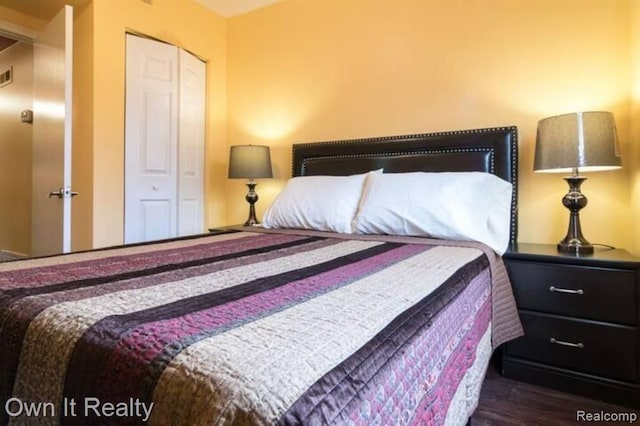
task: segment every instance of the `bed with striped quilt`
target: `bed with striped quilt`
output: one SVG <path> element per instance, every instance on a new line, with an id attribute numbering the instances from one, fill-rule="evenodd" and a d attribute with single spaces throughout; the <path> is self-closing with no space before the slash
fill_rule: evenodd
<path id="1" fill-rule="evenodd" d="M 270 232 L 263 230 L 246 230 L 143 245 L 115 248 L 0 264 L 0 424 L 39 424 L 269 425 L 276 424 L 335 425 L 464 424 L 473 411 L 491 352 L 496 346 L 521 334 L 508 279 L 500 259 L 482 245 L 402 237 L 348 236 L 315 232 Z"/>

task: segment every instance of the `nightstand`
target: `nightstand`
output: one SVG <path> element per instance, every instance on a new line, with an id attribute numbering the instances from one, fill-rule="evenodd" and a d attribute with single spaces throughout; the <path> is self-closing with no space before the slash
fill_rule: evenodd
<path id="1" fill-rule="evenodd" d="M 635 408 L 640 408 L 640 338 L 639 279 L 640 261 L 622 249 L 610 250 L 597 248 L 593 255 L 578 257 L 558 253 L 555 245 L 531 244 L 521 243 L 503 256 L 512 284 L 519 313 L 526 335 L 504 345 L 502 361 L 503 376 Z"/>

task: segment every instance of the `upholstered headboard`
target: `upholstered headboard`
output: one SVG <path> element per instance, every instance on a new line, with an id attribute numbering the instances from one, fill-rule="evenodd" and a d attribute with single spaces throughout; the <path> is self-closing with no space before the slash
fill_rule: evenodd
<path id="1" fill-rule="evenodd" d="M 420 171 L 436 172 L 451 171 L 480 171 L 494 174 L 513 184 L 513 191 L 511 211 L 511 245 L 515 244 L 517 237 L 517 128 L 513 126 L 505 127 L 454 131 L 411 135 L 382 137 L 294 144 L 292 156 L 292 176 L 317 175 L 349 175 L 383 168 L 385 173 Z"/>

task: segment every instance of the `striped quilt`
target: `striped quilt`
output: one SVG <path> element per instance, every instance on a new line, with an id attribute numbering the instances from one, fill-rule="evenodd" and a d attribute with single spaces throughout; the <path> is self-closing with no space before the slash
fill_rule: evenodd
<path id="1" fill-rule="evenodd" d="M 139 424 L 176 425 L 233 424 L 244 425 L 315 424 L 441 424 L 463 422 L 475 408 L 480 383 L 493 346 L 518 335 L 520 328 L 500 261 L 474 245 L 467 247 L 428 240 L 374 237 L 349 238 L 321 233 L 228 232 L 223 234 L 0 264 L 0 424 Z"/>

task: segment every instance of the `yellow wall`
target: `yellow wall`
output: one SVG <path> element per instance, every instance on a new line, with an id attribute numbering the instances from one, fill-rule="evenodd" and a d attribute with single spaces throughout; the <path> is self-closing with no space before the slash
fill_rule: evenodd
<path id="1" fill-rule="evenodd" d="M 123 243 L 124 215 L 124 100 L 125 65 L 125 32 L 130 31 L 147 35 L 173 44 L 189 51 L 207 62 L 206 173 L 206 225 L 213 226 L 224 224 L 226 217 L 225 193 L 226 189 L 226 164 L 228 153 L 226 138 L 226 66 L 227 48 L 225 19 L 191 0 L 155 0 L 150 4 L 141 1 L 125 0 L 74 0 L 66 2 L 74 5 L 74 43 L 73 174 L 74 188 L 80 195 L 75 198 L 72 213 L 73 233 L 72 249 L 77 250 Z M 47 22 L 0 6 L 0 20 L 37 31 Z M 63 0 L 41 0 L 61 4 Z"/>
<path id="2" fill-rule="evenodd" d="M 630 56 L 631 58 L 631 98 L 630 107 L 632 120 L 630 120 L 631 125 L 630 138 L 632 147 L 630 151 L 630 163 L 632 163 L 631 184 L 631 197 L 630 206 L 632 222 L 631 225 L 631 243 L 630 248 L 634 254 L 640 256 L 640 146 L 640 0 L 632 0 L 631 5 L 630 23 L 631 31 Z"/>
<path id="3" fill-rule="evenodd" d="M 31 236 L 31 193 L 32 171 L 31 162 L 32 124 L 20 122 L 20 111 L 33 109 L 32 95 L 33 81 L 33 48 L 29 43 L 19 42 L 0 52 L 0 74 L 13 66 L 13 82 L 0 88 L 0 250 L 23 254 L 30 254 Z"/>
<path id="4" fill-rule="evenodd" d="M 94 176 L 93 187 L 93 247 L 123 243 L 124 177 L 124 105 L 125 57 L 125 32 L 129 30 L 148 35 L 166 41 L 189 51 L 207 61 L 207 75 L 206 166 L 207 224 L 214 225 L 224 222 L 224 188 L 222 183 L 227 153 L 226 135 L 226 23 L 223 18 L 188 0 L 156 0 L 150 5 L 141 1 L 123 0 L 93 0 L 93 106 L 93 127 L 92 131 Z"/>
<path id="5" fill-rule="evenodd" d="M 640 224 L 633 218 L 640 213 L 640 124 L 632 119 L 640 108 L 640 81 L 635 77 L 640 69 L 639 0 L 547 0 L 529 1 L 497 0 L 288 0 L 227 20 L 188 0 L 156 0 L 151 4 L 130 0 L 76 0 L 75 5 L 74 177 L 80 194 L 74 206 L 74 250 L 121 243 L 123 230 L 124 88 L 125 30 L 140 32 L 181 46 L 207 60 L 207 226 L 243 222 L 247 213 L 244 182 L 226 180 L 228 144 L 265 143 L 272 146 L 275 180 L 260 180 L 258 214 L 262 214 L 290 175 L 290 149 L 293 142 L 365 137 L 508 125 L 517 125 L 520 133 L 520 241 L 557 242 L 565 233 L 569 214 L 559 203 L 567 188 L 560 175 L 532 174 L 536 122 L 546 116 L 581 110 L 612 110 L 617 116 L 624 168 L 620 171 L 589 174 L 583 189 L 591 201 L 582 214 L 583 231 L 592 242 L 613 244 L 640 252 Z M 0 8 L 0 19 L 37 30 L 43 21 Z"/>
<path id="6" fill-rule="evenodd" d="M 258 211 L 261 215 L 290 174 L 290 145 L 295 142 L 414 133 L 508 125 L 518 125 L 520 141 L 519 241 L 556 243 L 567 231 L 568 212 L 560 203 L 568 188 L 561 175 L 532 173 L 537 120 L 548 116 L 582 110 L 607 110 L 616 113 L 625 168 L 619 171 L 591 173 L 582 188 L 590 201 L 581 215 L 584 233 L 591 242 L 629 247 L 633 238 L 627 231 L 632 221 L 629 205 L 632 148 L 630 133 L 629 0 L 544 0 L 530 1 L 494 0 L 288 0 L 255 12 L 228 19 L 228 136 L 229 144 L 262 143 L 272 145 L 275 179 L 260 181 Z M 245 219 L 247 207 L 242 197 L 244 190 L 241 182 L 230 182 L 229 221 L 237 223 Z"/>

